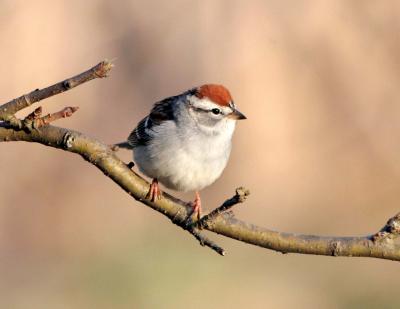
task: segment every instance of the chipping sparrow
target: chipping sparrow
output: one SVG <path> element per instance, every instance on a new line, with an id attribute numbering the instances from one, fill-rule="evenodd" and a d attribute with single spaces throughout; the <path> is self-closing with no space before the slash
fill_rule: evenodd
<path id="1" fill-rule="evenodd" d="M 116 144 L 121 147 L 133 149 L 134 162 L 138 165 L 140 171 L 153 180 L 146 198 L 153 200 L 161 198 L 158 181 L 168 188 L 179 191 L 196 191 L 196 196 L 193 205 L 193 213 L 200 219 L 201 201 L 198 191 L 211 184 L 220 176 L 228 161 L 231 149 L 231 141 L 235 126 L 236 120 L 247 118 L 237 110 L 228 90 L 222 85 L 207 84 L 200 87 L 189 90 L 179 95 L 167 98 L 155 104 L 148 116 L 144 118 L 130 134 L 126 143 Z"/>

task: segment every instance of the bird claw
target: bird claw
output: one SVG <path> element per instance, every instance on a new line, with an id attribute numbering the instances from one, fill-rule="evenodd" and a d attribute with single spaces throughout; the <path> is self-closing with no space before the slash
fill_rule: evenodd
<path id="1" fill-rule="evenodd" d="M 196 191 L 195 200 L 191 203 L 192 205 L 193 210 L 191 215 L 195 215 L 198 221 L 199 220 L 200 220 L 202 208 L 201 205 L 201 201 L 200 196 L 198 192 L 197 193 Z"/>
<path id="2" fill-rule="evenodd" d="M 161 191 L 159 187 L 157 179 L 153 179 L 148 192 L 145 197 L 145 199 L 147 199 L 151 201 L 152 202 L 154 202 L 161 199 Z"/>
<path id="3" fill-rule="evenodd" d="M 185 225 L 188 226 L 194 225 L 193 224 L 194 222 L 200 220 L 201 216 L 202 209 L 201 204 L 201 200 L 198 192 L 196 192 L 196 196 L 194 201 L 189 203 L 189 204 L 192 209 L 191 213 L 190 213 L 185 221 Z M 194 219 L 195 217 L 195 221 Z"/>

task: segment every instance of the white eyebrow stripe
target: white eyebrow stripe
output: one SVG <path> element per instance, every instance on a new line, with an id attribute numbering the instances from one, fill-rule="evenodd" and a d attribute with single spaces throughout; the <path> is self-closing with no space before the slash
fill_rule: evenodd
<path id="1" fill-rule="evenodd" d="M 210 100 L 209 98 L 205 97 L 201 99 L 200 99 L 195 96 L 190 96 L 188 99 L 191 104 L 194 108 L 197 108 L 207 112 L 211 111 L 213 108 L 217 108 L 221 110 L 224 115 L 227 115 L 231 113 L 235 109 L 233 101 L 230 102 L 228 106 L 222 106 Z"/>

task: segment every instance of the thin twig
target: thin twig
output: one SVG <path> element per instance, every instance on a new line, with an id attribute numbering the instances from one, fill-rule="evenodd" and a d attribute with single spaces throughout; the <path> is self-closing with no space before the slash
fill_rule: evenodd
<path id="1" fill-rule="evenodd" d="M 226 253 L 224 249 L 208 238 L 200 233 L 200 231 L 196 228 L 187 228 L 189 229 L 185 229 L 190 233 L 199 241 L 200 245 L 208 247 L 216 252 L 221 255 L 224 256 Z"/>
<path id="2" fill-rule="evenodd" d="M 193 213 L 192 210 L 187 211 L 186 214 L 186 218 L 181 214 L 181 210 L 179 210 L 175 215 L 170 218 L 172 222 L 173 223 L 178 226 L 187 231 L 191 234 L 199 241 L 200 245 L 208 247 L 219 254 L 223 256 L 226 254 L 225 250 L 214 242 L 202 234 L 200 230 L 193 225 L 192 224 L 188 224 L 188 221 L 191 221 L 191 217 Z"/>
<path id="3" fill-rule="evenodd" d="M 62 118 L 70 117 L 75 112 L 80 108 L 78 107 L 66 107 L 60 111 L 41 117 L 42 109 L 41 107 L 38 107 L 22 121 L 22 129 L 28 129 L 26 130 L 30 131 L 33 129 L 38 129 L 42 127 L 51 123 L 52 122 Z"/>
<path id="4" fill-rule="evenodd" d="M 219 207 L 215 209 L 208 214 L 204 216 L 199 220 L 192 224 L 196 227 L 200 229 L 207 228 L 212 221 L 214 219 L 221 214 L 225 212 L 231 208 L 239 203 L 243 203 L 247 198 L 249 196 L 250 192 L 249 190 L 242 187 L 240 187 L 236 189 L 235 195 L 231 198 L 227 200 Z"/>
<path id="5" fill-rule="evenodd" d="M 23 125 L 22 121 L 15 117 L 15 113 L 33 104 L 34 103 L 69 90 L 95 78 L 105 78 L 113 66 L 113 64 L 106 59 L 90 69 L 77 75 L 43 89 L 37 89 L 25 95 L 23 95 L 0 106 L 0 121 L 7 121 L 12 127 L 22 129 Z"/>
<path id="6" fill-rule="evenodd" d="M 39 107 L 35 109 L 32 113 L 28 114 L 25 118 L 24 121 L 32 121 L 37 119 L 41 117 L 42 113 L 42 108 L 40 105 Z"/>

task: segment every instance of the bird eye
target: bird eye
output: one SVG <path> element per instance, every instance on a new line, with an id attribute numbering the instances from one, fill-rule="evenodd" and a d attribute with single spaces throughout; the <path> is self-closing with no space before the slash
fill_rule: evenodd
<path id="1" fill-rule="evenodd" d="M 221 113 L 221 110 L 217 108 L 213 108 L 211 111 L 213 114 L 218 115 Z"/>

